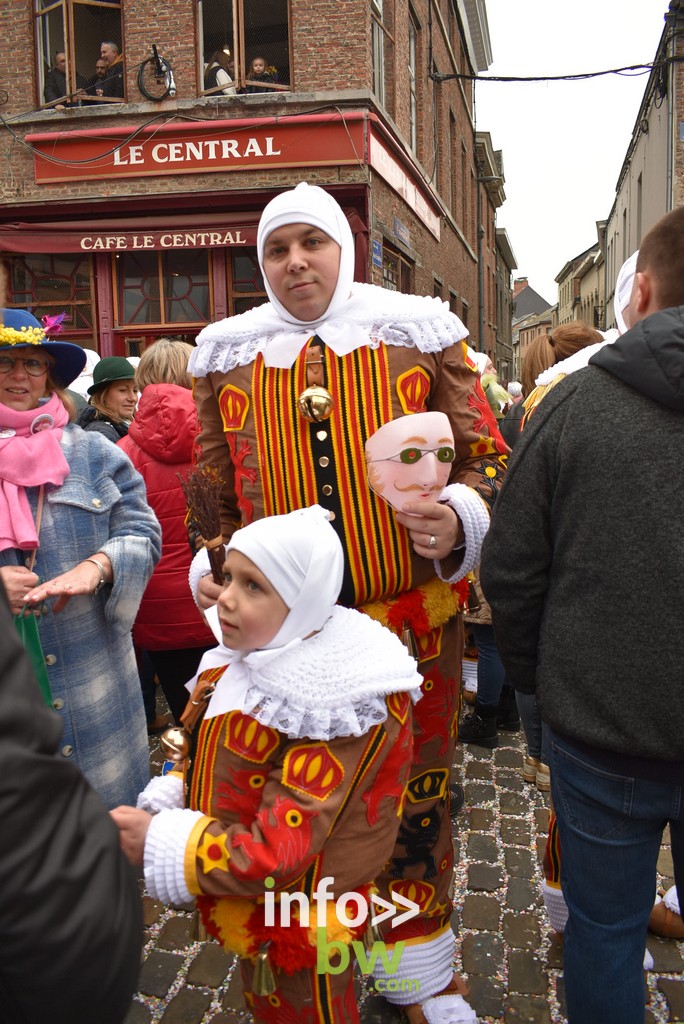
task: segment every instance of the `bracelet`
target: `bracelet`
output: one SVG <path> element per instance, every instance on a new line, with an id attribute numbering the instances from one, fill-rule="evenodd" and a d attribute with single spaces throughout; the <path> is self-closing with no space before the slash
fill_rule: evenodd
<path id="1" fill-rule="evenodd" d="M 107 582 L 107 576 L 104 567 L 101 562 L 100 562 L 94 558 L 87 558 L 82 561 L 93 563 L 99 570 L 100 574 L 100 579 L 92 593 L 93 598 L 97 595 Z"/>

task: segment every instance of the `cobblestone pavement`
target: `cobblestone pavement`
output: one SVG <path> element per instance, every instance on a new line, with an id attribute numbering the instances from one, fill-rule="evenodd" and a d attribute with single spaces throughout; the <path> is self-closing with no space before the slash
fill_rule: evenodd
<path id="1" fill-rule="evenodd" d="M 466 806 L 454 821 L 456 852 L 453 925 L 458 936 L 453 964 L 468 977 L 472 1002 L 480 1021 L 522 1024 L 564 1024 L 562 974 L 562 948 L 550 929 L 539 893 L 540 869 L 548 817 L 548 797 L 523 781 L 519 771 L 523 754 L 522 733 L 500 733 L 498 749 L 491 751 L 472 745 L 458 745 L 453 779 L 465 785 Z M 252 1018 L 243 1006 L 235 960 L 216 944 L 193 941 L 191 913 L 164 907 L 144 894 L 146 936 L 138 991 L 124 1024 L 248 1024 Z M 649 936 L 648 945 L 654 959 L 654 969 L 647 975 L 650 1000 L 645 1019 L 648 1024 L 684 1021 L 684 944 Z M 359 980 L 362 1024 L 398 1024 L 402 1016 Z M 659 883 L 664 889 L 673 884 L 670 849 L 666 838 L 659 858 Z M 161 760 L 156 741 L 150 743 L 153 772 L 158 772 Z"/>

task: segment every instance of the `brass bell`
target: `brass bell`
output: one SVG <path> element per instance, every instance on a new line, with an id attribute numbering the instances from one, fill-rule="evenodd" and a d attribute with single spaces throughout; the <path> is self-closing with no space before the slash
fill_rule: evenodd
<path id="1" fill-rule="evenodd" d="M 162 732 L 159 738 L 159 743 L 160 749 L 165 758 L 176 763 L 182 762 L 188 755 L 190 750 L 190 737 L 184 728 L 174 726 L 167 729 Z"/>
<path id="2" fill-rule="evenodd" d="M 323 386 L 315 385 L 306 388 L 299 396 L 297 400 L 297 407 L 303 418 L 310 422 L 320 422 L 328 419 L 332 413 L 334 406 L 334 400 L 329 392 Z"/>
<path id="3" fill-rule="evenodd" d="M 409 654 L 417 661 L 419 658 L 419 651 L 415 635 L 409 623 L 404 622 L 401 635 L 402 642 L 407 649 Z"/>

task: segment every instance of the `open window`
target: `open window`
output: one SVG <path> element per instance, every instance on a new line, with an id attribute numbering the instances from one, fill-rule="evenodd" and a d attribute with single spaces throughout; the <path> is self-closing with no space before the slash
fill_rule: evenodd
<path id="1" fill-rule="evenodd" d="M 111 42 L 121 55 L 123 51 L 121 3 L 90 0 L 36 0 L 34 9 L 36 38 L 38 106 L 69 106 L 93 103 L 122 103 L 126 94 L 122 59 L 118 61 L 120 75 L 110 66 L 108 71 L 109 85 L 103 90 L 98 80 L 96 65 L 100 62 L 100 49 L 103 42 Z M 65 62 L 57 59 L 59 54 L 64 54 Z M 95 92 L 99 83 L 101 91 Z"/>
<path id="2" fill-rule="evenodd" d="M 267 92 L 290 91 L 292 78 L 291 72 L 289 11 L 289 0 L 198 0 L 200 92 L 206 95 L 233 95 L 237 92 L 255 94 Z"/>

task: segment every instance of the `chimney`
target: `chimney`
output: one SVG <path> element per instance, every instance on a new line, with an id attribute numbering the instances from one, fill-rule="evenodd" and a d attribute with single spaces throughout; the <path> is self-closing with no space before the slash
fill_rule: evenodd
<path id="1" fill-rule="evenodd" d="M 517 296 L 522 290 L 528 286 L 528 278 L 524 277 L 522 278 L 518 278 L 514 280 L 513 298 L 517 297 Z"/>

